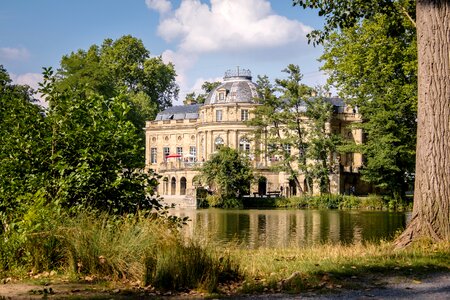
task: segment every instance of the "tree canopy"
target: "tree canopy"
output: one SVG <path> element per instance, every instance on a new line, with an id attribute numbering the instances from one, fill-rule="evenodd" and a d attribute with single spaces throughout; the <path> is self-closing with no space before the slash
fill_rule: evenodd
<path id="1" fill-rule="evenodd" d="M 263 154 L 271 158 L 277 157 L 278 162 L 274 168 L 288 173 L 291 179 L 295 181 L 298 188 L 303 192 L 302 185 L 299 181 L 299 173 L 303 174 L 308 184 L 313 180 L 320 182 L 322 192 L 329 192 L 329 174 L 332 169 L 329 156 L 336 148 L 337 140 L 327 128 L 332 114 L 332 107 L 324 98 L 324 92 L 312 98 L 314 89 L 302 83 L 302 75 L 299 66 L 290 64 L 283 71 L 288 77 L 281 79 L 276 79 L 274 86 L 269 80 L 267 76 L 259 76 L 257 81 L 259 93 L 261 97 L 258 101 L 261 105 L 254 108 L 254 118 L 248 121 L 249 125 L 256 127 L 255 138 L 266 144 L 267 148 Z M 308 187 L 310 192 L 312 187 Z"/>
<path id="2" fill-rule="evenodd" d="M 364 144 L 357 147 L 364 155 L 366 163 L 361 172 L 364 180 L 373 184 L 392 196 L 404 197 L 405 192 L 412 187 L 411 176 L 414 172 L 414 166 L 417 107 L 417 69 L 416 38 L 414 30 L 410 25 L 409 20 L 405 20 L 404 28 L 411 27 L 402 34 L 393 36 L 389 34 L 391 24 L 386 15 L 376 14 L 369 20 L 365 20 L 352 26 L 330 34 L 324 44 L 324 54 L 320 57 L 324 64 L 322 69 L 329 73 L 329 82 L 337 88 L 342 98 L 349 104 L 358 108 L 363 120 L 360 126 L 364 131 L 366 138 Z"/>
<path id="3" fill-rule="evenodd" d="M 325 15 L 325 26 L 323 31 L 317 32 L 311 37 L 317 42 L 322 42 L 334 31 L 350 27 L 365 20 L 372 22 L 381 15 L 386 17 L 388 21 L 388 36 L 401 36 L 408 31 L 414 32 L 417 28 L 417 52 L 418 56 L 417 87 L 418 102 L 417 111 L 417 135 L 414 204 L 412 218 L 406 229 L 397 240 L 397 247 L 404 247 L 416 239 L 429 238 L 435 241 L 450 240 L 450 184 L 448 169 L 450 165 L 449 139 L 450 125 L 448 121 L 450 114 L 450 91 L 448 87 L 450 83 L 450 64 L 448 36 L 450 21 L 450 2 L 446 0 L 427 0 L 339 1 L 313 0 L 293 0 L 294 5 L 298 4 L 304 7 L 318 9 L 320 15 Z M 405 18 L 411 24 L 406 26 Z M 380 65 L 385 65 L 381 60 Z M 366 43 L 370 47 L 372 43 Z"/>
<path id="4" fill-rule="evenodd" d="M 5 69 L 0 65 L 0 178 L 0 219 L 5 218 L 10 214 L 16 212 L 23 196 L 28 193 L 33 194 L 47 182 L 50 165 L 48 158 L 50 151 L 49 141 L 50 135 L 49 126 L 46 122 L 43 108 L 35 104 L 30 89 L 25 86 L 12 84 L 9 75 Z"/>
<path id="5" fill-rule="evenodd" d="M 143 128 L 145 120 L 153 119 L 160 110 L 172 105 L 172 101 L 177 98 L 179 89 L 175 81 L 176 72 L 172 63 L 165 64 L 160 57 L 150 57 L 150 53 L 144 46 L 142 41 L 127 34 L 116 40 L 105 39 L 101 46 L 95 45 L 90 46 L 88 50 L 79 50 L 68 55 L 62 56 L 61 65 L 57 72 L 56 89 L 60 91 L 68 90 L 79 93 L 79 97 L 86 97 L 91 93 L 96 93 L 109 99 L 123 93 L 127 96 L 131 110 L 129 116 L 138 129 Z"/>
<path id="6" fill-rule="evenodd" d="M 222 201 L 237 199 L 249 193 L 250 184 L 253 179 L 253 173 L 247 158 L 236 150 L 225 146 L 219 148 L 217 152 L 211 156 L 209 160 L 205 162 L 200 171 L 204 182 L 209 186 L 220 199 Z"/>
<path id="7" fill-rule="evenodd" d="M 143 138 L 129 116 L 131 109 L 128 92 L 122 90 L 110 98 L 85 85 L 61 89 L 61 81 L 50 68 L 44 70 L 44 80 L 41 84 L 40 91 L 48 101 L 50 107 L 46 110 L 35 104 L 28 87 L 12 84 L 7 72 L 1 66 L 0 71 L 0 154 L 0 218 L 5 229 L 12 220 L 20 220 L 21 216 L 37 201 L 44 201 L 42 205 L 53 204 L 71 211 L 81 209 L 98 210 L 116 214 L 135 212 L 139 209 L 162 208 L 154 194 L 158 176 L 151 171 L 145 172 L 142 169 Z"/>

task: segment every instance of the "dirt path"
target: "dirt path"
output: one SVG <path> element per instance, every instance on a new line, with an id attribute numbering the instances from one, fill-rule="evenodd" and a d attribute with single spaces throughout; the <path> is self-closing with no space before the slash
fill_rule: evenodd
<path id="1" fill-rule="evenodd" d="M 293 295 L 289 294 L 234 295 L 222 298 L 237 299 L 350 299 L 428 299 L 433 300 L 450 299 L 450 272 L 427 275 L 419 279 L 410 277 L 388 277 L 366 278 L 358 282 L 358 288 L 353 290 L 340 288 L 326 289 Z M 200 299 L 207 296 L 196 292 L 187 293 L 179 293 L 175 295 L 168 293 L 163 294 L 147 289 L 108 288 L 99 284 L 58 282 L 45 285 L 32 284 L 20 282 L 10 282 L 0 285 L 0 300 L 14 299 L 136 299 L 158 298 L 163 299 Z"/>

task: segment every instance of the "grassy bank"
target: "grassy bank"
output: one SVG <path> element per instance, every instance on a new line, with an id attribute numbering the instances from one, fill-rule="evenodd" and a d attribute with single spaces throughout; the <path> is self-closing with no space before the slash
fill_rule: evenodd
<path id="1" fill-rule="evenodd" d="M 244 207 L 249 208 L 275 208 L 326 209 L 361 209 L 384 210 L 407 210 L 411 209 L 412 201 L 406 200 L 399 200 L 384 198 L 378 195 L 359 196 L 349 195 L 341 195 L 326 194 L 318 196 L 312 196 L 308 195 L 296 197 L 280 197 L 276 198 L 266 197 L 253 197 L 245 198 L 243 202 Z"/>
<path id="2" fill-rule="evenodd" d="M 233 260 L 239 265 L 245 277 L 240 292 L 250 293 L 255 292 L 304 292 L 310 290 L 330 289 L 344 287 L 351 289 L 369 278 L 399 275 L 397 276 L 412 275 L 418 278 L 423 274 L 441 271 L 450 272 L 450 244 L 431 245 L 425 242 L 401 251 L 395 251 L 392 246 L 388 243 L 362 245 L 362 244 L 344 246 L 340 245 L 319 245 L 306 248 L 245 250 L 239 249 L 232 251 Z"/>

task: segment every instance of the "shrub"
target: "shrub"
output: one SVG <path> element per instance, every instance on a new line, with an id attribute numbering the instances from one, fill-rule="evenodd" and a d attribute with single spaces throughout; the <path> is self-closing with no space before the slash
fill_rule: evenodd
<path id="1" fill-rule="evenodd" d="M 206 207 L 227 208 L 241 208 L 243 207 L 243 203 L 241 199 L 231 198 L 224 198 L 218 195 L 209 195 L 205 198 L 207 203 Z"/>
<path id="2" fill-rule="evenodd" d="M 360 206 L 363 208 L 372 209 L 383 209 L 385 206 L 383 198 L 381 196 L 373 194 L 371 194 L 366 197 L 361 197 L 361 202 Z"/>
<path id="3" fill-rule="evenodd" d="M 317 196 L 307 195 L 298 197 L 282 198 L 276 200 L 276 207 L 306 208 L 321 209 L 380 209 L 386 208 L 393 209 L 404 209 L 408 207 L 406 202 L 397 200 L 383 200 L 382 196 L 374 195 L 370 195 L 366 197 L 358 197 L 354 195 L 325 194 Z"/>
<path id="4" fill-rule="evenodd" d="M 34 194 L 27 194 L 19 198 L 19 202 L 26 203 L 17 208 L 17 214 L 22 218 L 9 219 L 3 218 L 4 231 L 0 236 L 0 269 L 4 271 L 10 271 L 22 269 L 32 269 L 33 272 L 40 272 L 44 270 L 58 268 L 64 260 L 60 241 L 56 229 L 59 225 L 63 217 L 58 203 L 50 202 L 46 199 L 45 193 L 43 188 Z"/>

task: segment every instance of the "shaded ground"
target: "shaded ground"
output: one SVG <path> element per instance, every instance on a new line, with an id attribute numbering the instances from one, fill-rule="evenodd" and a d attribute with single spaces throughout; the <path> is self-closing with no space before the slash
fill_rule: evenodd
<path id="1" fill-rule="evenodd" d="M 35 283 L 14 282 L 6 279 L 0 286 L 0 299 L 65 299 L 146 299 L 150 298 L 169 299 L 198 299 L 205 298 L 216 299 L 220 298 L 237 299 L 431 299 L 435 300 L 444 299 L 450 299 L 450 272 L 439 272 L 430 274 L 417 276 L 413 275 L 404 276 L 376 275 L 369 275 L 363 278 L 353 277 L 343 281 L 343 285 L 325 286 L 318 289 L 307 290 L 303 293 L 293 294 L 270 293 L 249 295 L 232 294 L 228 295 L 209 295 L 197 292 L 180 292 L 175 294 L 170 292 L 162 293 L 149 288 L 145 289 L 131 286 L 111 287 L 105 284 L 81 283 L 73 283 L 65 281 L 59 281 Z"/>

